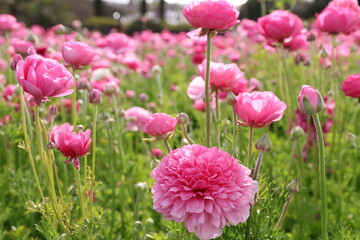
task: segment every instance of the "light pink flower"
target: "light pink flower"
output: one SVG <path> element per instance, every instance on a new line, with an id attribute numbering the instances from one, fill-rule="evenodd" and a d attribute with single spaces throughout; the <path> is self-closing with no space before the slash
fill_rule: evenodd
<path id="1" fill-rule="evenodd" d="M 9 14 L 0 14 L 0 30 L 5 31 L 7 31 L 15 29 L 17 26 L 17 21 L 15 17 Z"/>
<path id="2" fill-rule="evenodd" d="M 33 43 L 28 41 L 16 38 L 11 40 L 11 44 L 14 48 L 15 52 L 25 55 L 27 54 L 29 48 L 33 46 Z"/>
<path id="3" fill-rule="evenodd" d="M 195 100 L 204 98 L 205 90 L 205 82 L 202 77 L 195 77 L 190 83 L 187 89 L 187 94 L 190 99 Z"/>
<path id="4" fill-rule="evenodd" d="M 222 228 L 230 224 L 235 225 L 245 222 L 249 216 L 250 205 L 253 204 L 253 200 L 257 190 L 257 183 L 250 176 L 250 170 L 239 163 L 237 159 L 233 158 L 227 153 L 215 147 L 209 148 L 199 145 L 187 145 L 170 152 L 151 173 L 156 182 L 152 188 L 154 208 L 157 212 L 162 213 L 165 220 L 173 220 L 184 223 L 189 232 L 193 232 L 201 239 L 212 239 L 218 237 L 222 234 Z"/>
<path id="5" fill-rule="evenodd" d="M 345 93 L 345 95 L 353 98 L 357 98 L 360 99 L 360 74 L 354 74 L 349 76 L 348 76 L 344 81 L 341 86 L 341 90 Z"/>
<path id="6" fill-rule="evenodd" d="M 14 91 L 15 93 L 16 86 L 11 84 L 8 84 L 3 90 L 2 95 L 3 99 L 7 102 L 9 103 L 11 102 L 13 97 L 14 97 Z"/>
<path id="7" fill-rule="evenodd" d="M 288 38 L 295 36 L 300 33 L 303 28 L 302 22 L 300 18 L 296 15 L 288 11 L 282 10 L 276 10 L 272 12 L 272 13 L 258 19 L 258 24 L 257 26 L 259 31 L 265 38 L 281 42 Z"/>
<path id="8" fill-rule="evenodd" d="M 69 41 L 70 42 L 65 42 L 62 46 L 62 55 L 65 61 L 71 65 L 76 66 L 85 66 L 91 63 L 96 55 L 95 49 L 91 47 L 85 43 L 81 42 Z"/>
<path id="9" fill-rule="evenodd" d="M 79 171 L 80 167 L 80 163 L 79 158 L 80 157 L 87 154 L 90 148 L 92 140 L 90 139 L 91 132 L 88 128 L 85 132 L 80 131 L 77 133 L 70 131 L 60 131 L 58 134 L 56 144 L 57 149 L 61 151 L 64 156 L 70 158 L 65 162 L 67 163 L 72 161 L 74 165 Z"/>
<path id="10" fill-rule="evenodd" d="M 178 119 L 166 114 L 162 113 L 155 113 L 148 117 L 146 120 L 144 128 L 145 133 L 155 137 L 161 137 L 166 134 L 171 132 L 175 129 L 178 122 Z"/>
<path id="11" fill-rule="evenodd" d="M 201 1 L 192 2 L 184 7 L 183 14 L 190 24 L 196 28 L 203 28 L 211 30 L 224 30 L 228 29 L 233 26 L 239 22 L 238 18 L 240 13 L 236 9 L 233 5 L 224 0 L 203 0 Z"/>
<path id="12" fill-rule="evenodd" d="M 247 127 L 259 128 L 268 126 L 273 122 L 281 119 L 286 108 L 286 104 L 283 102 L 271 92 L 258 92 L 256 91 L 251 93 L 241 93 L 237 96 L 235 105 L 235 109 L 237 116 L 242 120 L 238 123 L 241 125 Z"/>
<path id="13" fill-rule="evenodd" d="M 46 100 L 48 96 L 49 97 L 56 97 L 65 96 L 71 94 L 74 90 L 69 88 L 73 87 L 74 81 L 73 77 L 70 73 L 63 65 L 54 60 L 44 58 L 38 55 L 31 55 L 23 60 L 19 60 L 16 67 L 16 76 L 19 83 L 22 87 L 24 91 L 32 95 L 37 104 L 40 105 L 42 100 Z"/>
<path id="14" fill-rule="evenodd" d="M 127 129 L 130 131 L 144 131 L 144 128 L 146 120 L 150 115 L 151 117 L 151 112 L 147 111 L 147 110 L 140 107 L 135 107 L 137 106 L 133 107 L 132 107 L 125 111 L 125 118 L 127 121 Z"/>
<path id="15" fill-rule="evenodd" d="M 238 67 L 235 63 L 229 64 L 211 62 L 210 65 L 210 84 L 212 88 L 218 89 L 222 91 L 227 92 L 231 91 L 235 86 L 235 84 L 239 81 L 244 77 L 244 73 L 240 71 Z M 206 60 L 204 60 L 202 64 L 198 67 L 200 74 L 203 79 L 205 79 Z"/>

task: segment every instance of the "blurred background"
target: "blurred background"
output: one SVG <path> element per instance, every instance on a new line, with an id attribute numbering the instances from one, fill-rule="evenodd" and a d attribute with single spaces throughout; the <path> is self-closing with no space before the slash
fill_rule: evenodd
<path id="1" fill-rule="evenodd" d="M 36 24 L 48 27 L 58 24 L 70 25 L 73 20 L 77 19 L 81 21 L 85 27 L 92 29 L 97 29 L 103 32 L 107 32 L 113 28 L 130 34 L 136 31 L 140 31 L 146 28 L 158 32 L 165 29 L 175 32 L 190 30 L 181 12 L 185 4 L 189 3 L 192 0 L 30 0 L 0 0 L 0 13 L 9 13 L 17 17 L 19 21 L 23 21 L 29 26 Z M 241 13 L 240 18 L 247 18 L 255 20 L 262 15 L 261 12 L 260 1 L 264 1 L 267 13 L 274 9 L 286 9 L 291 11 L 305 19 L 314 17 L 315 13 L 320 11 L 328 4 L 329 0 L 228 0 L 239 8 Z"/>

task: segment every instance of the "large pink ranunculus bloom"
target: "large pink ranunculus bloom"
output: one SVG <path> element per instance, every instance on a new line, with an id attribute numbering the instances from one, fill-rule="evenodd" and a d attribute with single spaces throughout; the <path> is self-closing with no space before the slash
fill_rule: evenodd
<path id="1" fill-rule="evenodd" d="M 237 122 L 241 125 L 247 127 L 259 128 L 268 126 L 273 122 L 281 119 L 286 108 L 286 104 L 279 99 L 274 93 L 265 91 L 266 92 L 262 92 L 255 91 L 251 93 L 241 93 L 237 96 L 235 106 L 235 110 L 237 115 L 241 121 Z"/>
<path id="2" fill-rule="evenodd" d="M 272 12 L 272 13 L 258 19 L 258 24 L 257 26 L 259 31 L 265 38 L 276 41 L 281 42 L 288 38 L 295 36 L 300 33 L 303 28 L 302 22 L 300 18 L 296 15 L 288 11 L 284 10 L 276 10 Z"/>
<path id="3" fill-rule="evenodd" d="M 49 97 L 56 97 L 65 96 L 71 94 L 74 90 L 69 88 L 73 87 L 74 81 L 73 77 L 71 74 L 63 65 L 54 60 L 44 58 L 40 56 L 35 54 L 27 57 L 23 60 L 18 60 L 16 68 L 16 77 L 19 83 L 25 91 L 33 96 L 35 101 L 37 105 L 40 105 L 42 100 L 46 100 L 48 96 Z"/>
<path id="4" fill-rule="evenodd" d="M 317 16 L 315 24 L 321 31 L 326 32 L 333 34 L 341 33 L 349 33 L 356 30 L 358 27 L 359 21 L 359 17 L 358 13 L 354 11 L 350 8 L 341 7 L 337 8 L 333 7 L 327 7 Z"/>
<path id="5" fill-rule="evenodd" d="M 166 114 L 162 113 L 155 113 L 148 117 L 146 120 L 144 128 L 145 133 L 155 137 L 161 137 L 166 134 L 171 132 L 175 129 L 178 122 L 178 119 Z"/>
<path id="6" fill-rule="evenodd" d="M 151 112 L 143 108 L 134 106 L 136 107 L 132 107 L 125 111 L 125 116 L 124 116 L 127 121 L 127 129 L 131 131 L 144 131 L 144 128 L 146 120 L 150 115 L 151 117 Z"/>
<path id="7" fill-rule="evenodd" d="M 65 42 L 62 46 L 62 55 L 65 61 L 73 66 L 84 66 L 90 64 L 96 55 L 96 50 L 85 43 L 81 42 L 69 41 L 70 42 Z"/>
<path id="8" fill-rule="evenodd" d="M 237 82 L 241 80 L 244 76 L 244 74 L 238 67 L 235 63 L 229 64 L 211 62 L 210 65 L 210 83 L 211 87 L 226 92 L 233 90 Z M 206 60 L 205 59 L 201 65 L 199 65 L 199 72 L 202 78 L 205 79 Z"/>
<path id="9" fill-rule="evenodd" d="M 90 148 L 92 140 L 90 139 L 91 132 L 88 128 L 85 132 L 80 131 L 77 133 L 70 131 L 61 131 L 59 132 L 57 137 L 56 144 L 57 149 L 61 151 L 64 156 L 70 158 L 65 162 L 73 162 L 74 166 L 78 169 L 80 169 L 80 164 L 79 157 L 83 156 L 83 155 L 87 154 Z"/>
<path id="10" fill-rule="evenodd" d="M 250 170 L 239 163 L 237 159 L 233 158 L 227 153 L 215 147 L 209 148 L 199 145 L 187 145 L 170 152 L 151 173 L 156 182 L 153 187 L 153 198 L 154 208 L 157 212 L 162 213 L 166 220 L 173 220 L 184 223 L 189 232 L 194 232 L 201 239 L 212 239 L 218 237 L 222 234 L 222 228 L 230 224 L 235 225 L 245 222 L 249 216 L 250 205 L 253 204 L 253 200 L 257 190 L 257 182 L 250 178 Z"/>
<path id="11" fill-rule="evenodd" d="M 349 76 L 348 76 L 344 81 L 341 86 L 341 90 L 345 93 L 345 95 L 353 98 L 357 98 L 360 99 L 360 74 L 354 74 Z"/>
<path id="12" fill-rule="evenodd" d="M 228 29 L 233 26 L 239 22 L 238 17 L 239 17 L 239 13 L 233 5 L 224 0 L 203 0 L 199 1 L 193 2 L 185 6 L 183 13 L 184 16 L 188 21 L 191 25 L 197 28 L 203 28 L 211 30 L 224 30 Z"/>
<path id="13" fill-rule="evenodd" d="M 0 14 L 0 30 L 5 31 L 7 31 L 15 29 L 17 26 L 17 19 L 13 16 L 9 14 Z"/>

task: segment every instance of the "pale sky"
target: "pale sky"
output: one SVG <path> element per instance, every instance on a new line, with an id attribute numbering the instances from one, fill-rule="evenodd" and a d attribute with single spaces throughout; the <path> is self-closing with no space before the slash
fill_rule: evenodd
<path id="1" fill-rule="evenodd" d="M 166 2 L 172 4 L 172 3 L 183 4 L 187 4 L 193 1 L 201 1 L 199 0 L 166 0 Z M 236 6 L 239 6 L 247 2 L 247 0 L 228 0 L 228 2 Z M 126 4 L 130 2 L 129 0 L 103 0 L 107 2 L 118 3 Z M 147 0 L 148 3 L 151 3 L 155 0 Z"/>

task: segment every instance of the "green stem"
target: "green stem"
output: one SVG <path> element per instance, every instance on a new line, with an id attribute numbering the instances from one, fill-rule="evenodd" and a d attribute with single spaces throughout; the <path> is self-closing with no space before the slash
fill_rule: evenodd
<path id="1" fill-rule="evenodd" d="M 185 138 L 188 142 L 190 144 L 194 144 L 194 141 L 188 136 L 187 132 L 187 128 L 186 124 L 181 124 L 182 130 L 182 132 Z"/>
<path id="2" fill-rule="evenodd" d="M 251 168 L 251 167 L 252 153 L 253 137 L 253 127 L 250 127 L 249 132 L 249 136 L 248 151 L 248 158 L 247 167 Z"/>
<path id="3" fill-rule="evenodd" d="M 285 203 L 285 204 L 279 219 L 277 223 L 275 228 L 279 230 L 285 218 L 287 211 L 292 199 L 294 192 L 291 192 L 286 202 Z"/>
<path id="4" fill-rule="evenodd" d="M 266 0 L 260 0 L 261 11 L 261 15 L 264 16 L 266 15 Z"/>
<path id="5" fill-rule="evenodd" d="M 163 139 L 163 142 L 168 152 L 169 153 L 170 153 L 172 149 L 171 148 L 167 140 L 165 139 Z"/>
<path id="6" fill-rule="evenodd" d="M 77 187 L 78 189 L 78 194 L 80 202 L 81 212 L 83 217 L 85 217 L 85 211 L 83 195 L 81 183 L 80 176 L 80 170 L 79 170 L 74 167 L 75 174 Z M 90 195 L 90 199 L 92 196 L 93 195 Z"/>
<path id="7" fill-rule="evenodd" d="M 210 141 L 211 123 L 210 114 L 211 110 L 210 101 L 210 88 L 209 90 L 210 82 L 210 71 L 211 51 L 211 31 L 208 31 L 207 36 L 207 44 L 206 61 L 206 65 L 205 84 L 205 91 L 206 119 L 206 147 L 210 147 Z"/>
<path id="8" fill-rule="evenodd" d="M 215 111 L 215 144 L 218 148 L 219 146 L 220 141 L 219 136 L 219 131 L 218 126 L 220 114 L 219 113 L 219 98 L 218 89 L 216 89 L 215 92 L 215 106 L 216 104 Z"/>
<path id="9" fill-rule="evenodd" d="M 263 152 L 259 152 L 258 158 L 256 164 L 253 174 L 252 178 L 255 180 L 258 180 L 258 176 L 259 176 L 260 169 L 262 162 L 263 156 Z"/>
<path id="10" fill-rule="evenodd" d="M 95 177 L 96 159 L 96 140 L 97 134 L 96 136 L 97 126 L 97 121 L 98 109 L 98 105 L 96 104 L 94 104 L 93 123 L 92 142 L 92 169 L 91 167 L 92 173 L 91 189 L 90 196 L 91 196 L 90 201 L 90 215 L 92 218 L 93 214 L 93 202 L 92 197 L 94 193 L 95 187 Z"/>
<path id="11" fill-rule="evenodd" d="M 75 73 L 75 68 L 73 68 L 72 71 L 74 79 L 74 91 L 72 95 L 72 122 L 74 127 L 74 131 L 76 131 L 77 127 L 77 116 L 76 105 L 77 83 Z"/>
<path id="12" fill-rule="evenodd" d="M 233 155 L 236 159 L 237 155 L 237 125 L 236 120 L 237 118 L 236 119 L 237 114 L 236 116 L 235 106 L 233 106 Z"/>
<path id="13" fill-rule="evenodd" d="M 292 99 L 290 96 L 289 76 L 288 65 L 287 67 L 285 51 L 283 44 L 281 44 L 280 50 L 281 54 L 281 58 L 283 63 L 284 69 L 284 84 L 286 96 L 287 99 L 286 99 L 289 106 L 290 113 L 292 114 L 292 109 L 293 111 L 292 104 Z M 290 118 L 291 120 L 291 115 Z"/>
<path id="14" fill-rule="evenodd" d="M 320 185 L 321 207 L 321 232 L 322 240 L 326 240 L 328 239 L 327 234 L 327 198 L 326 185 L 325 164 L 325 160 L 324 143 L 322 130 L 321 125 L 318 114 L 314 114 L 313 117 L 316 129 L 318 141 L 319 163 L 319 171 Z"/>
<path id="15" fill-rule="evenodd" d="M 25 113 L 25 104 L 24 99 L 23 92 L 24 91 L 20 90 L 20 99 L 21 117 L 23 129 L 24 138 L 25 142 L 25 147 L 27 152 L 29 156 L 31 166 L 36 183 L 38 190 L 42 199 L 43 201 L 44 199 L 44 195 L 42 191 L 40 183 L 38 177 L 34 161 L 31 148 L 29 136 L 27 130 L 27 125 Z"/>

